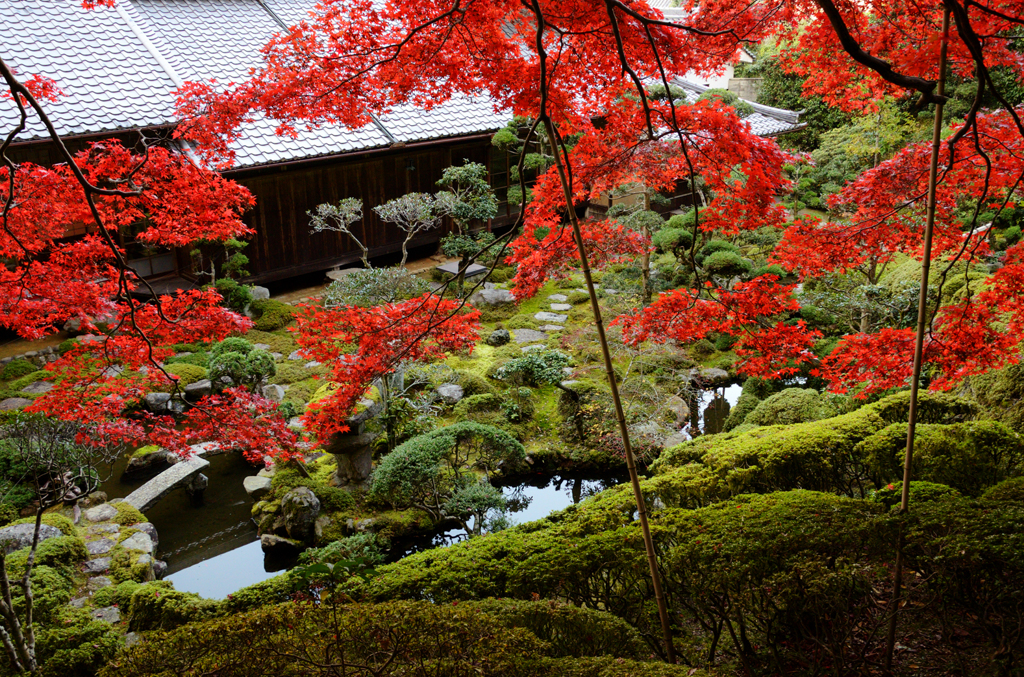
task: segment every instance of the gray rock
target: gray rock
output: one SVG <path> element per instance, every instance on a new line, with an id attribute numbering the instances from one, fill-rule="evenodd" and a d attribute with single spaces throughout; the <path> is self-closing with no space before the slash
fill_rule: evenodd
<path id="1" fill-rule="evenodd" d="M 0 530 L 0 546 L 6 554 L 31 546 L 35 531 L 35 523 L 25 523 L 6 527 Z M 55 527 L 41 524 L 39 534 L 39 542 L 61 536 L 62 532 Z"/>
<path id="2" fill-rule="evenodd" d="M 193 476 L 186 484 L 186 491 L 193 493 L 202 492 L 209 486 L 209 478 L 205 475 L 200 473 Z"/>
<path id="3" fill-rule="evenodd" d="M 106 503 L 89 509 L 84 512 L 84 517 L 91 522 L 103 522 L 111 520 L 117 516 L 117 509 L 112 505 Z"/>
<path id="4" fill-rule="evenodd" d="M 541 331 L 530 329 L 516 329 L 513 334 L 515 341 L 520 344 L 541 341 L 546 341 L 548 337 L 546 333 Z"/>
<path id="5" fill-rule="evenodd" d="M 442 384 L 436 388 L 436 391 L 444 403 L 454 405 L 463 399 L 464 391 L 462 387 L 456 384 Z"/>
<path id="6" fill-rule="evenodd" d="M 243 487 L 248 495 L 254 500 L 258 501 L 270 491 L 272 480 L 266 477 L 250 476 L 243 479 Z"/>
<path id="7" fill-rule="evenodd" d="M 115 606 L 109 606 L 94 610 L 91 614 L 91 617 L 96 620 L 110 624 L 118 623 L 121 619 L 120 610 Z"/>
<path id="8" fill-rule="evenodd" d="M 145 400 L 147 408 L 152 412 L 159 413 L 166 411 L 171 397 L 169 393 L 154 392 L 146 395 Z"/>
<path id="9" fill-rule="evenodd" d="M 288 357 L 289 360 L 297 361 L 305 359 L 300 354 L 300 350 L 294 350 Z"/>
<path id="10" fill-rule="evenodd" d="M 166 562 L 161 560 L 154 560 L 153 565 L 153 570 L 155 579 L 161 579 L 166 573 L 168 566 Z"/>
<path id="11" fill-rule="evenodd" d="M 149 535 L 143 532 L 139 532 L 130 536 L 126 539 L 119 544 L 127 550 L 148 554 L 153 553 L 153 542 Z"/>
<path id="12" fill-rule="evenodd" d="M 115 543 L 114 541 L 108 538 L 103 538 L 98 540 L 86 543 L 86 549 L 91 556 L 106 554 L 114 547 Z"/>
<path id="13" fill-rule="evenodd" d="M 209 395 L 212 393 L 212 382 L 208 379 L 202 379 L 184 387 L 184 392 L 187 398 L 196 400 Z"/>
<path id="14" fill-rule="evenodd" d="M 85 596 L 73 599 L 69 603 L 71 607 L 76 608 L 83 608 L 89 600 L 89 596 Z"/>
<path id="15" fill-rule="evenodd" d="M 186 460 L 182 460 L 176 463 L 131 493 L 123 500 L 144 513 L 167 493 L 179 485 L 186 484 L 194 476 L 209 466 L 209 461 L 198 456 L 194 456 Z"/>
<path id="16" fill-rule="evenodd" d="M 470 302 L 474 305 L 501 305 L 515 302 L 515 297 L 509 290 L 501 289 L 484 289 L 476 291 L 470 298 Z"/>
<path id="17" fill-rule="evenodd" d="M 250 292 L 252 296 L 253 300 L 264 300 L 270 298 L 270 291 L 265 287 L 259 286 L 250 286 Z"/>
<path id="18" fill-rule="evenodd" d="M 115 534 L 119 533 L 119 527 L 115 524 L 97 524 L 87 528 L 87 533 L 94 535 L 109 534 Z"/>
<path id="19" fill-rule="evenodd" d="M 304 365 L 306 369 L 310 369 L 321 366 L 321 363 L 317 361 L 313 360 L 308 362 Z"/>
<path id="20" fill-rule="evenodd" d="M 280 555 L 291 556 L 299 552 L 303 549 L 303 542 L 282 537 L 272 534 L 263 534 L 260 539 L 261 543 L 261 547 L 265 553 L 282 554 Z"/>
<path id="21" fill-rule="evenodd" d="M 699 378 L 703 381 L 709 383 L 715 383 L 727 381 L 730 379 L 729 372 L 723 369 L 717 368 L 707 368 L 699 371 Z"/>
<path id="22" fill-rule="evenodd" d="M 276 352 L 271 352 L 270 354 L 275 361 L 278 361 L 282 359 L 283 355 L 282 353 Z"/>
<path id="23" fill-rule="evenodd" d="M 30 404 L 34 401 L 28 398 L 16 397 L 11 397 L 0 401 L 0 411 L 10 411 L 22 408 Z"/>
<path id="24" fill-rule="evenodd" d="M 570 311 L 573 307 L 569 304 L 561 303 L 553 303 L 549 305 L 553 311 L 557 311 L 562 312 Z"/>
<path id="25" fill-rule="evenodd" d="M 563 324 L 567 321 L 568 317 L 567 315 L 542 311 L 535 314 L 534 317 L 537 321 L 548 323 L 548 322 L 552 323 Z"/>
<path id="26" fill-rule="evenodd" d="M 687 403 L 679 396 L 673 395 L 667 399 L 664 406 L 667 411 L 674 420 L 677 426 L 685 425 L 689 421 L 690 413 L 690 409 Z"/>
<path id="27" fill-rule="evenodd" d="M 131 527 L 147 534 L 152 540 L 154 551 L 157 549 L 159 542 L 158 532 L 154 524 L 147 522 L 139 523 L 131 525 Z"/>
<path id="28" fill-rule="evenodd" d="M 261 343 L 255 343 L 257 344 L 253 344 L 253 348 L 259 350 L 267 351 L 271 346 L 269 344 Z"/>
<path id="29" fill-rule="evenodd" d="M 108 571 L 111 561 L 111 557 L 101 557 L 85 562 L 83 569 L 86 574 L 99 574 Z"/>
<path id="30" fill-rule="evenodd" d="M 187 357 L 193 355 L 193 353 L 188 351 L 184 351 L 182 352 L 177 353 L 172 357 L 178 358 L 182 358 Z"/>
<path id="31" fill-rule="evenodd" d="M 287 424 L 289 428 L 296 430 L 304 430 L 304 424 L 301 417 L 297 416 L 290 419 Z"/>
<path id="32" fill-rule="evenodd" d="M 21 392 L 32 394 L 43 394 L 49 392 L 54 386 L 53 382 L 45 381 L 37 381 L 21 389 Z"/>
<path id="33" fill-rule="evenodd" d="M 620 291 L 615 289 L 605 288 L 604 293 L 608 295 L 617 295 L 621 293 Z"/>
<path id="34" fill-rule="evenodd" d="M 123 639 L 125 646 L 129 648 L 134 646 L 138 644 L 142 641 L 142 637 L 139 633 L 135 632 L 129 632 L 124 635 Z"/>
<path id="35" fill-rule="evenodd" d="M 560 325 L 553 325 L 549 324 L 547 325 L 543 325 L 539 327 L 539 329 L 546 332 L 549 331 L 560 331 L 564 330 L 564 326 Z"/>
<path id="36" fill-rule="evenodd" d="M 275 524 L 274 531 L 279 533 L 282 528 L 288 538 L 310 545 L 315 541 L 315 524 L 320 512 L 320 502 L 308 487 L 300 486 L 289 491 L 281 500 L 281 516 L 279 520 L 280 524 Z"/>
<path id="37" fill-rule="evenodd" d="M 90 579 L 87 583 L 87 588 L 94 591 L 103 588 L 111 586 L 113 583 L 109 577 L 103 576 L 97 576 Z"/>
<path id="38" fill-rule="evenodd" d="M 547 296 L 548 300 L 553 302 L 560 303 L 565 303 L 568 299 L 567 295 L 561 294 L 556 294 L 558 293 Z"/>
<path id="39" fill-rule="evenodd" d="M 545 345 L 539 344 L 533 344 L 521 348 L 521 351 L 525 353 L 532 352 L 542 351 L 546 349 Z"/>
<path id="40" fill-rule="evenodd" d="M 484 342 L 488 345 L 498 347 L 506 344 L 510 342 L 511 336 L 508 330 L 504 329 L 497 329 L 490 334 Z"/>
<path id="41" fill-rule="evenodd" d="M 274 402 L 279 402 L 283 401 L 285 394 L 284 388 L 280 385 L 274 384 L 263 386 L 262 391 L 263 397 Z"/>

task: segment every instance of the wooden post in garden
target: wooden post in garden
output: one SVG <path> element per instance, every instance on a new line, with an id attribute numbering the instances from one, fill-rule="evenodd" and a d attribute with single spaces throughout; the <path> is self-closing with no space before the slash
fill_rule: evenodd
<path id="1" fill-rule="evenodd" d="M 623 444 L 625 457 L 639 517 L 664 641 L 667 661 L 675 664 L 676 659 L 666 601 L 663 593 L 657 559 L 650 530 L 645 503 L 640 485 L 627 425 L 615 375 L 597 295 L 589 266 L 581 231 L 574 207 L 570 187 L 562 161 L 562 150 L 551 119 L 545 115 L 543 119 L 547 133 L 552 145 L 555 164 L 566 201 L 568 215 L 578 250 L 600 344 L 605 368 Z"/>
<path id="2" fill-rule="evenodd" d="M 943 102 L 950 22 L 950 9 L 944 7 L 939 64 L 939 74 L 936 92 L 938 99 L 935 109 L 928 190 L 919 301 L 908 416 L 908 429 L 905 452 L 900 510 L 900 516 L 905 515 L 909 509 L 909 488 L 917 418 L 917 408 L 923 357 L 923 345 L 928 323 L 928 311 L 927 306 L 933 229 L 935 220 L 938 161 L 942 127 Z M 885 674 L 891 675 L 896 639 L 897 619 L 901 597 L 903 558 L 905 535 L 900 523 L 897 541 L 896 560 L 894 570 L 894 589 L 891 603 L 884 668 Z"/>

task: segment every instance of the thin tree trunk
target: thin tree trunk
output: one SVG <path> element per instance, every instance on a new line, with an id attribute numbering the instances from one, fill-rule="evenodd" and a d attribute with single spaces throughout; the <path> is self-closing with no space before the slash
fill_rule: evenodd
<path id="1" fill-rule="evenodd" d="M 927 213 L 924 237 L 922 267 L 918 307 L 917 327 L 913 361 L 907 435 L 900 509 L 901 516 L 909 511 L 909 488 L 916 427 L 919 385 L 923 359 L 923 344 L 927 326 L 927 307 L 932 238 L 936 207 L 936 191 L 939 151 L 941 140 L 944 86 L 951 12 L 947 6 L 944 10 L 939 65 L 939 76 L 936 93 L 939 98 L 935 110 L 927 203 Z M 905 534 L 901 523 L 898 533 L 894 577 L 894 588 L 891 603 L 884 668 L 885 673 L 891 676 L 896 638 L 897 618 L 901 597 Z"/>
<path id="2" fill-rule="evenodd" d="M 653 291 L 651 281 L 651 259 L 650 250 L 646 249 L 642 257 L 641 264 L 643 280 L 643 302 L 644 306 L 650 305 L 653 297 Z M 643 196 L 644 198 L 644 212 L 650 211 L 650 200 L 649 189 L 645 188 Z M 645 241 L 649 241 L 651 236 L 649 228 L 644 224 L 641 231 Z"/>
<path id="3" fill-rule="evenodd" d="M 675 663 L 676 659 L 667 607 L 662 588 L 656 553 L 649 525 L 645 502 L 640 485 L 622 404 L 619 393 L 597 296 L 589 266 L 581 230 L 574 208 L 571 191 L 563 164 L 552 121 L 545 116 L 544 122 L 548 137 L 552 144 L 555 164 L 566 201 L 568 215 L 580 256 L 581 265 L 589 295 L 610 389 L 623 444 L 625 457 L 640 521 L 665 646 L 667 662 Z"/>

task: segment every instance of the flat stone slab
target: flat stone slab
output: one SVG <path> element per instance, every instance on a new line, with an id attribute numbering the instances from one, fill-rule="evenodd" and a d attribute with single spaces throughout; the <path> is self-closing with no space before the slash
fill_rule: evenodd
<path id="1" fill-rule="evenodd" d="M 527 343 L 541 341 L 546 341 L 548 337 L 545 332 L 531 329 L 518 329 L 513 331 L 513 337 L 517 344 Z"/>
<path id="2" fill-rule="evenodd" d="M 535 314 L 534 319 L 541 322 L 563 324 L 567 321 L 568 316 L 564 314 L 560 314 L 543 311 Z"/>
<path id="3" fill-rule="evenodd" d="M 99 574 L 108 571 L 111 561 L 111 557 L 102 557 L 93 559 L 85 563 L 83 569 L 86 573 L 93 574 Z M 98 580 L 96 577 L 89 582 Z"/>
<path id="4" fill-rule="evenodd" d="M 114 546 L 115 542 L 108 538 L 103 538 L 98 540 L 86 543 L 86 549 L 91 556 L 100 555 L 108 553 Z"/>
<path id="5" fill-rule="evenodd" d="M 547 325 L 543 325 L 539 327 L 540 330 L 545 331 L 560 331 L 564 330 L 564 326 L 560 325 L 553 325 L 549 324 Z"/>
<path id="6" fill-rule="evenodd" d="M 547 297 L 550 301 L 558 303 L 565 303 L 568 299 L 567 295 L 561 294 L 552 294 Z"/>
<path id="7" fill-rule="evenodd" d="M 153 552 L 153 542 L 150 536 L 143 532 L 137 532 L 121 542 L 121 546 L 128 550 L 149 554 Z"/>
<path id="8" fill-rule="evenodd" d="M 247 494 L 254 500 L 258 500 L 268 493 L 271 488 L 272 481 L 270 477 L 250 476 L 243 479 L 243 487 Z"/>
<path id="9" fill-rule="evenodd" d="M 0 400 L 0 411 L 10 411 L 22 408 L 30 404 L 34 401 L 27 398 L 15 397 Z"/>
<path id="10" fill-rule="evenodd" d="M 521 351 L 525 353 L 537 351 L 542 351 L 546 349 L 545 345 L 538 344 L 534 344 L 521 348 Z"/>
<path id="11" fill-rule="evenodd" d="M 100 576 L 90 579 L 87 583 L 88 589 L 95 590 L 110 586 L 113 584 L 111 578 L 104 576 Z M 108 559 L 109 564 L 109 557 L 104 559 Z"/>
<path id="12" fill-rule="evenodd" d="M 437 266 L 437 269 L 442 272 L 454 275 L 458 274 L 461 263 L 462 262 L 455 261 Z M 470 277 L 484 273 L 488 270 L 488 268 L 479 264 L 471 263 L 467 268 L 465 274 L 466 277 Z"/>
<path id="13" fill-rule="evenodd" d="M 46 381 L 37 381 L 32 383 L 21 389 L 21 392 L 33 394 L 43 394 L 48 392 L 53 389 L 54 385 L 52 382 Z"/>
<path id="14" fill-rule="evenodd" d="M 84 517 L 91 522 L 103 522 L 111 520 L 118 515 L 116 508 L 108 503 L 106 503 L 84 511 Z"/>
<path id="15" fill-rule="evenodd" d="M 176 487 L 187 483 L 195 476 L 210 465 L 209 461 L 199 456 L 194 456 L 186 460 L 182 460 L 161 473 L 131 493 L 123 500 L 142 512 L 146 512 L 154 505 L 167 493 Z"/>
<path id="16" fill-rule="evenodd" d="M 563 303 L 553 303 L 549 305 L 553 311 L 557 311 L 562 312 L 570 311 L 573 307 L 569 304 Z"/>
<path id="17" fill-rule="evenodd" d="M 113 624 L 120 622 L 121 616 L 119 609 L 115 606 L 108 606 L 92 611 L 91 616 L 94 619 L 104 623 Z"/>

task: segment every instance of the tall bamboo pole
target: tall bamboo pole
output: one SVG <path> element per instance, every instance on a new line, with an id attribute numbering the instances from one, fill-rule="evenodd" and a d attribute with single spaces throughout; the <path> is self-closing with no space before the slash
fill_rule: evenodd
<path id="1" fill-rule="evenodd" d="M 933 229 L 935 223 L 938 162 L 941 141 L 943 102 L 950 22 L 950 9 L 944 7 L 939 64 L 939 74 L 936 92 L 938 99 L 935 110 L 927 200 L 927 211 L 923 246 L 922 275 L 920 285 L 917 322 L 908 417 L 908 427 L 904 463 L 900 510 L 901 516 L 909 511 L 909 487 L 916 429 L 919 387 L 923 358 L 923 345 L 928 323 L 928 312 L 927 308 Z M 894 586 L 889 623 L 885 660 L 885 674 L 891 674 L 895 647 L 897 619 L 901 597 L 905 536 L 902 523 L 899 528 L 894 576 Z"/>
<path id="2" fill-rule="evenodd" d="M 602 317 L 579 223 L 574 209 L 570 186 L 562 161 L 560 145 L 557 140 L 553 123 L 548 117 L 544 121 L 548 137 L 553 145 L 555 163 L 566 201 L 569 219 L 580 257 L 581 265 L 588 291 L 619 428 L 623 443 L 626 461 L 642 531 L 650 573 L 659 615 L 668 663 L 675 663 L 676 659 L 667 607 L 662 588 L 656 553 L 651 535 L 645 503 L 639 480 L 623 408 L 616 380 Z"/>

